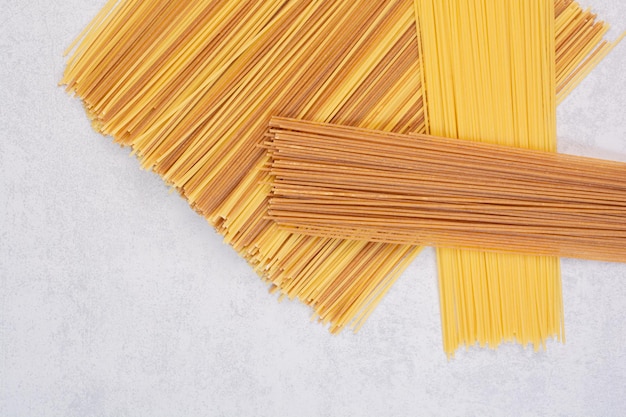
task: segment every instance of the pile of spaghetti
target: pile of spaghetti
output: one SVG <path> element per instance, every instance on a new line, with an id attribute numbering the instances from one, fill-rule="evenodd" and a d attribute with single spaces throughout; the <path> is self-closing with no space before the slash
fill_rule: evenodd
<path id="1" fill-rule="evenodd" d="M 62 84 L 82 100 L 96 130 L 131 148 L 144 168 L 154 170 L 189 202 L 250 264 L 272 290 L 310 305 L 319 319 L 335 333 L 348 326 L 358 329 L 402 272 L 417 256 L 422 244 L 439 244 L 438 254 L 444 351 L 450 355 L 461 345 L 481 344 L 493 347 L 509 339 L 539 347 L 550 337 L 563 338 L 563 316 L 558 255 L 576 255 L 607 259 L 622 256 L 617 247 L 601 257 L 602 249 L 568 252 L 545 249 L 541 240 L 528 237 L 507 245 L 491 241 L 422 239 L 421 226 L 437 227 L 440 221 L 401 224 L 403 209 L 417 203 L 388 198 L 403 193 L 418 177 L 395 178 L 369 169 L 341 165 L 348 162 L 332 155 L 356 149 L 363 138 L 356 134 L 347 143 L 310 131 L 306 140 L 295 128 L 289 132 L 306 149 L 311 138 L 337 147 L 314 148 L 336 165 L 319 164 L 315 174 L 291 185 L 294 195 L 282 196 L 288 184 L 273 183 L 275 176 L 296 174 L 288 165 L 308 163 L 277 157 L 283 150 L 276 124 L 268 142 L 270 119 L 280 117 L 388 132 L 377 145 L 368 144 L 372 161 L 405 153 L 418 160 L 428 155 L 402 144 L 425 134 L 551 151 L 556 150 L 555 108 L 617 43 L 603 40 L 609 26 L 571 0 L 495 1 L 488 5 L 478 1 L 390 0 L 375 2 L 367 0 L 200 0 L 191 2 L 159 0 L 110 0 L 67 50 L 69 57 Z M 287 200 L 305 197 L 313 176 L 326 188 L 340 180 L 356 198 L 355 223 L 334 228 L 330 215 L 313 214 L 311 224 L 285 222 L 294 209 Z M 618 223 L 624 207 L 616 203 L 604 218 L 595 202 L 567 199 L 596 189 L 562 190 L 557 187 L 542 188 L 551 178 L 528 178 L 536 187 L 525 191 L 563 199 L 568 209 L 553 219 L 541 208 L 530 218 L 565 223 L 578 208 L 589 222 Z M 446 211 L 457 224 L 491 216 L 461 197 L 445 194 L 447 200 L 434 203 L 435 210 L 447 210 L 450 205 L 465 204 L 479 211 Z M 524 158 L 513 168 L 481 147 L 475 156 L 508 170 L 512 180 L 524 182 Z M 623 192 L 595 177 L 607 200 Z M 453 192 L 459 184 L 438 177 L 439 192 Z M 368 223 L 377 212 L 385 214 L 379 231 Z M 624 233 L 620 225 L 604 243 L 610 245 Z M 324 203 L 332 205 L 344 200 L 326 193 Z M 459 159 L 447 147 L 437 157 Z M 502 206 L 509 218 L 516 217 L 518 208 Z M 527 224 L 525 217 L 519 226 L 530 229 L 543 223 Z M 360 192 L 375 194 L 373 202 L 361 197 Z M 467 188 L 469 198 L 486 196 Z M 420 178 L 428 185 L 429 172 Z M 411 229 L 401 234 L 395 226 Z"/>

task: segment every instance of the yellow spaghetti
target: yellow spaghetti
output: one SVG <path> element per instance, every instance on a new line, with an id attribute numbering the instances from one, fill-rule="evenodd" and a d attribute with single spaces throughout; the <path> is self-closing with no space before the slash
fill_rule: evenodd
<path id="1" fill-rule="evenodd" d="M 415 0 L 419 24 L 430 134 L 550 151 L 556 151 L 556 99 L 554 5 L 550 1 L 502 2 Z M 523 344 L 532 343 L 536 350 L 549 337 L 563 338 L 563 317 L 560 275 L 558 258 L 439 248 L 437 252 L 444 349 L 450 356 L 461 343 L 495 347 L 503 340 L 516 340 Z"/>

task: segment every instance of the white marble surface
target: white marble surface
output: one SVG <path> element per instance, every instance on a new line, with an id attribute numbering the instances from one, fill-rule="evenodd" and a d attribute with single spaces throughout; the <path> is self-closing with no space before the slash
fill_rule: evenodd
<path id="1" fill-rule="evenodd" d="M 537 353 L 509 344 L 496 351 L 469 349 L 448 362 L 442 351 L 433 251 L 427 249 L 402 277 L 360 333 L 331 336 L 322 326 L 309 322 L 309 309 L 297 303 L 277 303 L 247 266 L 177 195 L 171 194 L 155 175 L 139 170 L 136 161 L 109 140 L 93 133 L 80 105 L 56 86 L 63 68 L 62 51 L 103 4 L 103 0 L 0 1 L 0 416 L 296 416 L 521 415 L 604 416 L 623 415 L 626 405 L 626 264 L 562 260 L 567 344 L 549 343 L 547 350 Z M 560 151 L 626 161 L 626 75 L 626 42 L 616 49 L 558 110 Z M 597 12 L 620 29 L 625 30 L 626 2 L 589 0 Z"/>

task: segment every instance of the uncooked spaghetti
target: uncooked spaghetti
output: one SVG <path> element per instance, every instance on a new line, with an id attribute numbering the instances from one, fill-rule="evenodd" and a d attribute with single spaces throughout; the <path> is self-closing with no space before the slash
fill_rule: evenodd
<path id="1" fill-rule="evenodd" d="M 418 135 L 405 135 L 287 119 L 276 118 L 271 121 L 271 139 L 266 143 L 272 155 L 271 173 L 275 177 L 269 215 L 282 227 L 320 236 L 404 244 L 484 249 L 499 252 L 525 253 L 621 262 L 626 262 L 626 164 L 595 159 Z"/>
<path id="2" fill-rule="evenodd" d="M 274 0 L 266 1 L 199 0 L 192 2 L 173 2 L 162 0 L 110 0 L 69 49 L 70 55 L 62 83 L 83 101 L 95 128 L 125 146 L 131 146 L 144 168 L 154 170 L 181 193 L 255 269 L 274 290 L 312 306 L 317 317 L 336 332 L 351 323 L 357 328 L 420 249 L 414 246 L 371 243 L 311 237 L 279 230 L 266 216 L 269 176 L 264 167 L 269 159 L 260 147 L 271 114 L 400 132 L 425 132 L 426 124 L 414 12 L 412 0 L 396 0 L 387 2 L 355 1 Z M 556 67 L 563 71 L 557 85 L 565 94 L 594 62 L 586 59 L 598 50 L 599 36 L 589 36 L 590 28 L 601 33 L 606 26 L 568 0 L 556 0 Z"/>

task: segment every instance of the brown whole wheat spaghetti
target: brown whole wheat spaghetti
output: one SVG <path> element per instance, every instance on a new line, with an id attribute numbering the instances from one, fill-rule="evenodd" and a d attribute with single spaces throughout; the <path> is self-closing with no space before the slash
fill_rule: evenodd
<path id="1" fill-rule="evenodd" d="M 278 118 L 271 121 L 271 140 L 267 142 L 272 156 L 271 174 L 275 177 L 269 216 L 283 227 L 290 227 L 307 234 L 392 243 L 472 248 L 502 252 L 514 252 L 626 262 L 626 164 L 608 161 L 419 135 L 405 135 Z"/>

